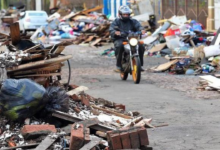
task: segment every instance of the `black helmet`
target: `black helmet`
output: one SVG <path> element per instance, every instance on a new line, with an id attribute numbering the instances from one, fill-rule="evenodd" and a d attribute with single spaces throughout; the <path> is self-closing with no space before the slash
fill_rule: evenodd
<path id="1" fill-rule="evenodd" d="M 119 11 L 119 15 L 120 19 L 125 20 L 126 20 L 130 19 L 131 11 L 131 9 L 126 5 L 122 5 L 121 7 L 120 5 Z M 123 17 L 122 15 L 124 14 L 128 14 L 128 17 Z"/>

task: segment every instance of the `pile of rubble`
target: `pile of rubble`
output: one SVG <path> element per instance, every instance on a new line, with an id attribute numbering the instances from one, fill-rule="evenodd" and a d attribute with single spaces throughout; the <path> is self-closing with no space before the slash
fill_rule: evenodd
<path id="1" fill-rule="evenodd" d="M 0 92 L 0 111 L 1 115 L 0 122 L 0 145 L 1 149 L 55 149 L 114 149 L 153 149 L 148 147 L 149 143 L 146 127 L 155 127 L 150 124 L 151 119 L 145 119 L 137 112 L 126 112 L 124 105 L 93 97 L 83 92 L 88 89 L 82 86 L 78 87 L 69 85 L 69 81 L 65 84 L 60 84 L 61 76 L 61 69 L 63 62 L 71 58 L 71 54 L 66 56 L 61 54 L 66 46 L 72 44 L 72 41 L 65 40 L 55 44 L 49 43 L 34 43 L 30 37 L 21 35 L 19 31 L 19 24 L 15 23 L 10 26 L 10 35 L 0 33 L 1 44 L 0 49 L 1 76 L 0 81 L 1 85 Z"/>
<path id="2" fill-rule="evenodd" d="M 17 80 L 13 87 L 14 88 L 11 92 L 12 85 L 7 84 L 16 81 L 13 79 L 6 79 L 2 84 L 0 95 L 1 99 L 1 112 L 5 117 L 2 116 L 0 120 L 0 143 L 1 149 L 7 150 L 20 148 L 23 149 L 34 149 L 38 150 L 55 149 L 62 149 L 81 150 L 92 149 L 110 149 L 114 150 L 119 149 L 153 149 L 148 147 L 149 143 L 146 127 L 153 127 L 150 123 L 152 119 L 145 119 L 137 112 L 126 112 L 124 105 L 97 98 L 92 97 L 84 92 L 88 87 L 69 85 L 69 92 L 64 92 L 65 90 L 60 87 L 47 88 L 41 99 L 34 97 L 30 98 L 26 90 L 32 86 L 32 91 L 28 91 L 30 95 L 40 91 L 38 86 L 33 81 L 23 80 Z M 11 96 L 12 100 L 5 101 L 1 97 L 6 97 L 10 95 L 10 93 L 16 92 L 16 87 L 22 96 L 16 101 L 16 105 L 11 106 L 11 102 L 15 96 Z M 23 91 L 20 91 L 23 84 L 27 86 Z M 27 103 L 22 97 L 24 97 L 31 102 Z M 49 98 L 47 102 L 45 102 L 47 93 Z M 41 106 L 41 108 L 36 110 L 35 108 Z M 38 88 L 38 91 L 34 90 Z M 35 102 L 34 105 L 31 103 Z M 63 101 L 61 102 L 61 97 Z"/>
<path id="3" fill-rule="evenodd" d="M 108 28 L 109 30 L 110 23 L 106 17 L 105 15 L 94 12 L 95 11 L 100 9 L 104 6 L 98 6 L 94 8 L 76 13 L 72 12 L 67 15 L 63 16 L 59 13 L 59 11 L 55 13 L 48 18 L 48 25 L 42 27 L 36 31 L 32 37 L 31 36 L 32 41 L 35 41 L 39 43 L 49 43 L 47 42 L 55 43 L 60 41 L 61 40 L 68 40 L 68 39 L 74 43 L 72 44 L 86 44 L 94 47 L 98 46 L 102 46 L 102 45 L 110 42 L 109 33 Z"/>
<path id="4" fill-rule="evenodd" d="M 73 57 L 70 55 L 65 56 L 60 54 L 64 49 L 64 48 L 72 43 L 67 41 L 61 42 L 55 45 L 47 45 L 46 47 L 42 45 L 33 43 L 32 41 L 21 36 L 19 30 L 19 23 L 15 23 L 10 26 L 11 36 L 4 34 L 0 33 L 1 39 L 0 53 L 1 75 L 1 81 L 8 77 L 9 78 L 19 79 L 24 78 L 28 78 L 33 80 L 44 85 L 48 84 L 50 82 L 49 79 L 53 77 L 61 77 L 61 67 L 63 66 L 63 62 Z"/>
<path id="5" fill-rule="evenodd" d="M 172 18 L 158 21 L 159 23 L 163 24 L 150 36 L 144 39 L 146 45 L 147 51 L 145 55 L 156 57 L 166 56 L 164 57 L 170 61 L 166 63 L 151 68 L 152 71 L 157 72 L 163 72 L 168 70 L 170 73 L 179 74 L 189 74 L 187 75 L 196 74 L 204 74 L 216 72 L 219 70 L 219 57 L 220 53 L 219 42 L 217 39 L 219 32 L 217 33 L 208 32 L 204 31 L 203 25 L 193 20 L 189 20 L 184 16 L 173 16 Z"/>

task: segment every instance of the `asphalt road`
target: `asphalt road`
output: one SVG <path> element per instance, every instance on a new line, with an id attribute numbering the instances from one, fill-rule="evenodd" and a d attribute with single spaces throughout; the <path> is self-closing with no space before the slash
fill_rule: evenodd
<path id="1" fill-rule="evenodd" d="M 87 47 L 75 46 L 67 47 L 64 53 L 73 55 L 71 62 L 72 73 L 71 80 L 71 84 L 82 85 L 89 87 L 87 93 L 95 97 L 100 97 L 112 101 L 125 104 L 128 111 L 138 111 L 146 118 L 153 118 L 152 125 L 158 125 L 169 124 L 169 126 L 161 127 L 154 129 L 148 129 L 150 144 L 154 150 L 220 150 L 220 121 L 219 117 L 220 111 L 220 100 L 219 102 L 220 93 L 208 91 L 200 92 L 195 90 L 196 85 L 199 81 L 199 77 L 189 76 L 180 76 L 165 74 L 158 74 L 146 72 L 142 73 L 142 79 L 140 84 L 134 85 L 130 75 L 127 81 L 121 81 L 119 75 L 119 74 L 113 72 L 115 65 L 115 59 L 98 55 L 103 51 L 103 50 L 109 48 L 109 44 L 108 46 L 97 49 Z M 162 58 L 145 58 L 145 68 L 149 68 L 167 61 Z M 64 77 L 67 77 L 67 69 L 63 69 Z"/>

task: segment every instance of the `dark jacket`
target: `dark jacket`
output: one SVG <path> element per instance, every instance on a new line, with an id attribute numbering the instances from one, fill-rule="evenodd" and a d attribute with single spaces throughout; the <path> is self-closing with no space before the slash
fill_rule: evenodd
<path id="1" fill-rule="evenodd" d="M 114 20 L 110 26 L 110 34 L 113 41 L 115 41 L 119 39 L 123 39 L 122 37 L 115 35 L 115 32 L 118 30 L 115 30 L 115 26 L 116 26 L 121 29 L 125 31 L 129 31 L 136 32 L 142 30 L 143 30 L 143 28 L 139 22 L 135 19 L 132 19 L 132 18 L 126 21 L 122 21 L 122 20 L 118 18 Z"/>

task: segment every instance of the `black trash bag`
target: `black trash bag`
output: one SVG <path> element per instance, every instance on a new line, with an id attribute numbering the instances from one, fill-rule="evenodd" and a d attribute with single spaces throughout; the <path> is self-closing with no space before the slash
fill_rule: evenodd
<path id="1" fill-rule="evenodd" d="M 59 87 L 51 86 L 53 87 L 48 87 L 46 90 L 47 95 L 46 93 L 45 98 L 46 99 L 48 99 L 48 102 L 46 106 L 45 107 L 46 110 L 49 111 L 56 110 L 64 112 L 68 112 L 69 110 L 69 97 L 66 93 L 66 92 L 63 88 Z"/>
<path id="2" fill-rule="evenodd" d="M 14 79 L 6 79 L 2 84 L 0 91 L 0 107 L 2 113 L 9 119 L 13 121 L 26 119 L 27 117 L 31 117 L 37 113 L 44 108 L 44 107 L 47 103 L 47 99 L 44 99 L 44 95 L 46 94 L 46 89 L 42 86 L 31 80 L 27 79 L 22 79 L 18 80 Z"/>
<path id="3" fill-rule="evenodd" d="M 31 41 L 29 40 L 20 40 L 18 44 L 14 46 L 19 50 L 25 50 L 34 46 L 36 45 Z"/>

